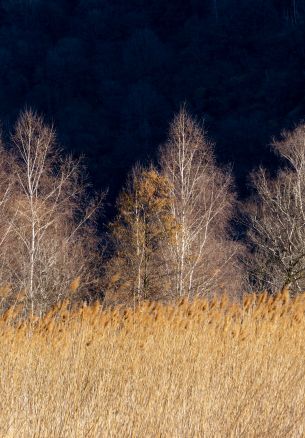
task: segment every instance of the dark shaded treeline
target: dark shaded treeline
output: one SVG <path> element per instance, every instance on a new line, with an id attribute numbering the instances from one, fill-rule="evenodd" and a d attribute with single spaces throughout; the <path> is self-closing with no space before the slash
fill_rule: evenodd
<path id="1" fill-rule="evenodd" d="M 210 135 L 217 143 L 216 151 L 220 162 L 233 162 L 240 192 L 244 193 L 245 175 L 261 162 L 270 167 L 274 166 L 274 159 L 269 152 L 269 144 L 272 136 L 305 116 L 305 79 L 304 72 L 305 50 L 305 7 L 302 0 L 180 0 L 170 1 L 152 0 L 51 0 L 1 0 L 0 8 L 0 118 L 5 126 L 10 127 L 20 110 L 27 105 L 36 109 L 54 122 L 61 142 L 67 149 L 87 156 L 91 175 L 97 188 L 109 186 L 112 198 L 121 185 L 126 173 L 136 161 L 154 157 L 158 145 L 166 139 L 168 123 L 183 102 L 187 102 L 192 113 L 200 118 L 204 117 Z"/>

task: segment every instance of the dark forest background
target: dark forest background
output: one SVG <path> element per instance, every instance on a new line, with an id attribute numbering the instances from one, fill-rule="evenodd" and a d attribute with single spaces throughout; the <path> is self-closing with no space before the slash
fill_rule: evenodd
<path id="1" fill-rule="evenodd" d="M 39 111 L 55 124 L 60 142 L 67 150 L 86 155 L 90 174 L 96 187 L 110 187 L 110 200 L 114 197 L 124 180 L 126 173 L 135 162 L 153 159 L 159 144 L 166 139 L 169 121 L 185 101 L 193 115 L 205 119 L 205 125 L 211 137 L 217 143 L 216 152 L 220 163 L 232 162 L 241 196 L 245 193 L 246 174 L 254 167 L 261 163 L 273 168 L 275 159 L 270 153 L 270 140 L 285 127 L 289 127 L 305 116 L 305 2 L 301 0 L 104 0 L 2 0 L 0 4 L 0 115 L 4 130 L 11 127 L 22 108 L 29 106 Z"/>

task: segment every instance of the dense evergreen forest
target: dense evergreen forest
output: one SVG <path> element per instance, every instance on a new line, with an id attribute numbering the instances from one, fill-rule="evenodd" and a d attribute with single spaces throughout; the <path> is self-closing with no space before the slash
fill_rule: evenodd
<path id="1" fill-rule="evenodd" d="M 170 1 L 152 0 L 54 0 L 50 2 L 42 0 L 1 0 L 0 5 L 0 118 L 6 131 L 16 119 L 21 108 L 31 107 L 43 114 L 56 125 L 60 143 L 67 149 L 87 156 L 91 176 L 97 187 L 110 187 L 110 199 L 117 193 L 127 172 L 135 162 L 154 158 L 158 145 L 166 140 L 168 123 L 183 102 L 187 103 L 192 114 L 205 121 L 205 126 L 216 143 L 217 159 L 223 163 L 232 162 L 241 194 L 245 193 L 245 177 L 249 170 L 261 163 L 273 167 L 274 159 L 269 152 L 269 145 L 272 137 L 304 117 L 305 5 L 301 0 L 180 0 Z"/>

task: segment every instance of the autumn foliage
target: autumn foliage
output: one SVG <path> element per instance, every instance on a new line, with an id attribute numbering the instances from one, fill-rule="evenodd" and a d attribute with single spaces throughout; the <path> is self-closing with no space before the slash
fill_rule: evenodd
<path id="1" fill-rule="evenodd" d="M 138 302 L 143 299 L 164 298 L 170 292 L 170 274 L 166 269 L 166 256 L 168 247 L 174 240 L 174 231 L 179 228 L 171 211 L 171 187 L 169 181 L 154 168 L 144 169 L 138 167 L 134 169 L 130 176 L 126 189 L 121 194 L 117 202 L 118 214 L 115 220 L 110 226 L 114 247 L 114 254 L 106 268 L 107 284 L 106 301 L 115 303 Z"/>

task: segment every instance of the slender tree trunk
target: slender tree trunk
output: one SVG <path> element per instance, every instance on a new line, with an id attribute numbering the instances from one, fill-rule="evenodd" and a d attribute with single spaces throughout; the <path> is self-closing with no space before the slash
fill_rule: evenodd
<path id="1" fill-rule="evenodd" d="M 139 225 L 140 227 L 139 221 L 139 217 L 138 204 L 136 200 L 136 207 L 135 205 L 136 211 L 136 253 L 138 262 L 137 277 L 137 297 L 139 302 L 141 295 L 141 283 L 142 274 L 141 276 L 142 266 L 142 257 L 140 245 L 140 234 Z"/>
<path id="2" fill-rule="evenodd" d="M 184 292 L 185 263 L 186 239 L 186 227 L 185 194 L 185 167 L 185 134 L 183 129 L 182 136 L 182 148 L 181 148 L 179 160 L 181 164 L 180 168 L 181 188 L 181 202 L 182 206 L 181 217 L 181 239 L 179 251 L 180 266 L 179 273 L 179 296 L 182 296 Z"/>

